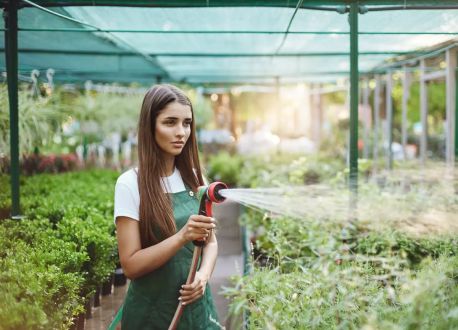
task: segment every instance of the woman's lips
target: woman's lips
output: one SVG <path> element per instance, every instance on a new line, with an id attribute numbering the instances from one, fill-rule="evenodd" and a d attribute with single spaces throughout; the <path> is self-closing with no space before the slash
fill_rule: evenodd
<path id="1" fill-rule="evenodd" d="M 172 145 L 177 148 L 180 148 L 184 146 L 184 142 L 172 142 Z"/>

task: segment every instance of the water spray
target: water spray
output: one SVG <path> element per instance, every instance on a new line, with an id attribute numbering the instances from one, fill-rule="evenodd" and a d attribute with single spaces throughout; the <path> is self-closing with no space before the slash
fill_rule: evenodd
<path id="1" fill-rule="evenodd" d="M 458 232 L 458 207 L 456 203 L 458 199 L 457 178 L 440 167 L 418 173 L 411 170 L 391 171 L 387 174 L 381 173 L 365 183 L 359 184 L 358 208 L 354 212 L 349 209 L 350 192 L 345 186 L 323 184 L 300 186 L 289 185 L 267 188 L 227 189 L 226 185 L 220 182 L 216 182 L 206 187 L 201 187 L 198 192 L 200 200 L 199 214 L 212 216 L 211 203 L 219 203 L 227 199 L 259 211 L 266 211 L 276 216 L 287 216 L 305 222 L 324 222 L 345 224 L 355 215 L 359 222 L 369 230 L 375 230 L 381 228 L 392 228 L 415 233 L 449 233 Z M 187 284 L 194 280 L 198 260 L 206 241 L 194 241 L 195 247 L 192 265 Z M 175 329 L 183 309 L 180 302 L 169 330 Z"/>
<path id="2" fill-rule="evenodd" d="M 221 195 L 222 190 L 226 190 L 227 188 L 226 184 L 219 182 L 215 182 L 207 186 L 202 186 L 198 188 L 198 200 L 200 198 L 199 215 L 203 215 L 208 217 L 212 217 L 212 203 L 222 203 L 226 198 Z M 204 239 L 193 241 L 194 246 L 195 244 L 190 270 L 185 284 L 190 284 L 194 281 L 199 259 L 202 254 L 203 248 L 206 244 L 206 240 Z M 184 310 L 184 307 L 180 301 L 176 310 L 175 314 L 169 327 L 169 330 L 175 330 L 177 327 L 180 319 Z M 211 237 L 212 231 L 211 229 L 208 237 Z"/>

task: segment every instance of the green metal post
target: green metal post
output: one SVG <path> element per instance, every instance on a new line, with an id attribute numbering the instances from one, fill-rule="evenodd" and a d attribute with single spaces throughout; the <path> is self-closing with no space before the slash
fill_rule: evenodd
<path id="1" fill-rule="evenodd" d="M 457 59 L 457 66 L 455 70 L 455 115 L 454 136 L 454 159 L 455 169 L 457 168 L 458 168 L 458 118 L 458 52 L 456 53 Z M 458 172 L 456 169 L 455 171 L 454 180 L 454 185 L 455 195 L 458 195 Z"/>
<path id="2" fill-rule="evenodd" d="M 357 2 L 352 2 L 350 6 L 349 22 L 350 24 L 350 137 L 349 154 L 350 176 L 350 188 L 355 192 L 357 191 L 358 173 L 358 150 L 357 146 L 358 134 L 358 90 L 359 86 L 358 57 L 358 13 L 359 7 Z"/>
<path id="3" fill-rule="evenodd" d="M 455 142 L 454 140 L 455 164 L 457 164 L 458 162 L 458 66 L 457 67 L 455 71 L 455 119 L 454 138 Z M 458 55 L 458 51 L 457 54 L 457 64 L 458 65 Z"/>
<path id="4" fill-rule="evenodd" d="M 17 37 L 18 33 L 17 18 L 17 12 L 18 8 L 16 0 L 9 0 L 4 11 L 5 30 L 5 57 L 7 69 L 8 96 L 9 100 L 10 120 L 10 138 L 11 178 L 11 194 L 12 202 L 11 217 L 16 218 L 20 216 L 19 170 L 19 142 L 18 109 L 18 48 Z"/>

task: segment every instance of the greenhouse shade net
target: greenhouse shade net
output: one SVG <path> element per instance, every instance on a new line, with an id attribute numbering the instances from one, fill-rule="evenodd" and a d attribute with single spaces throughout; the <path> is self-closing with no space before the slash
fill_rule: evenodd
<path id="1" fill-rule="evenodd" d="M 170 0 L 168 8 L 158 7 L 139 8 L 135 7 L 84 6 L 46 7 L 52 11 L 84 23 L 77 23 L 30 6 L 19 10 L 19 70 L 22 75 L 28 75 L 34 68 L 43 72 L 49 68 L 55 69 L 55 81 L 69 82 L 91 80 L 98 82 L 136 82 L 150 84 L 159 81 L 185 82 L 193 84 L 250 82 L 255 83 L 326 82 L 345 78 L 350 74 L 348 14 L 303 8 L 296 10 L 296 2 L 267 1 L 263 7 L 237 7 L 238 1 L 231 7 L 223 7 L 229 3 L 209 1 L 210 7 L 191 6 L 191 2 Z M 436 44 L 452 40 L 458 36 L 458 9 L 440 10 L 371 11 L 359 15 L 359 73 L 368 73 L 395 56 L 410 54 L 421 55 L 423 50 Z M 44 5 L 85 3 L 65 1 L 36 1 Z M 5 61 L 3 53 L 0 59 L 0 69 L 5 72 Z M 117 1 L 99 1 L 94 4 L 113 4 Z M 320 4 L 342 4 L 347 2 L 331 1 Z M 164 2 L 147 2 L 161 6 L 165 6 Z M 378 2 L 361 1 L 370 5 Z M 401 2 L 379 1 L 388 4 Z M 424 4 L 428 2 L 414 1 L 413 3 Z M 245 2 L 257 5 L 261 2 Z"/>
<path id="2" fill-rule="evenodd" d="M 395 6 L 430 5 L 439 6 L 456 4 L 455 0 L 411 0 L 407 1 L 391 0 L 323 0 L 292 1 L 288 0 L 256 0 L 252 1 L 242 0 L 232 0 L 228 1 L 220 0 L 160 0 L 92 0 L 38 0 L 34 2 L 43 6 L 124 6 L 155 7 L 237 7 L 296 7 L 299 2 L 301 7 L 312 6 L 339 6 L 348 5 L 352 3 L 357 3 L 361 5 L 376 6 L 390 5 Z"/>

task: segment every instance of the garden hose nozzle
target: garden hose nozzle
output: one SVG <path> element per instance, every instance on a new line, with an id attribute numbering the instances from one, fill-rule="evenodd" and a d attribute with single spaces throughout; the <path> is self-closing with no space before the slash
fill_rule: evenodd
<path id="1" fill-rule="evenodd" d="M 212 203 L 219 203 L 223 202 L 226 198 L 221 195 L 220 192 L 223 189 L 228 189 L 226 184 L 219 182 L 214 182 L 207 186 L 202 186 L 198 188 L 198 199 L 200 199 L 200 203 L 199 210 L 198 214 L 210 217 L 212 217 Z M 203 246 L 206 242 L 203 240 L 196 240 L 192 242 L 198 246 Z"/>

